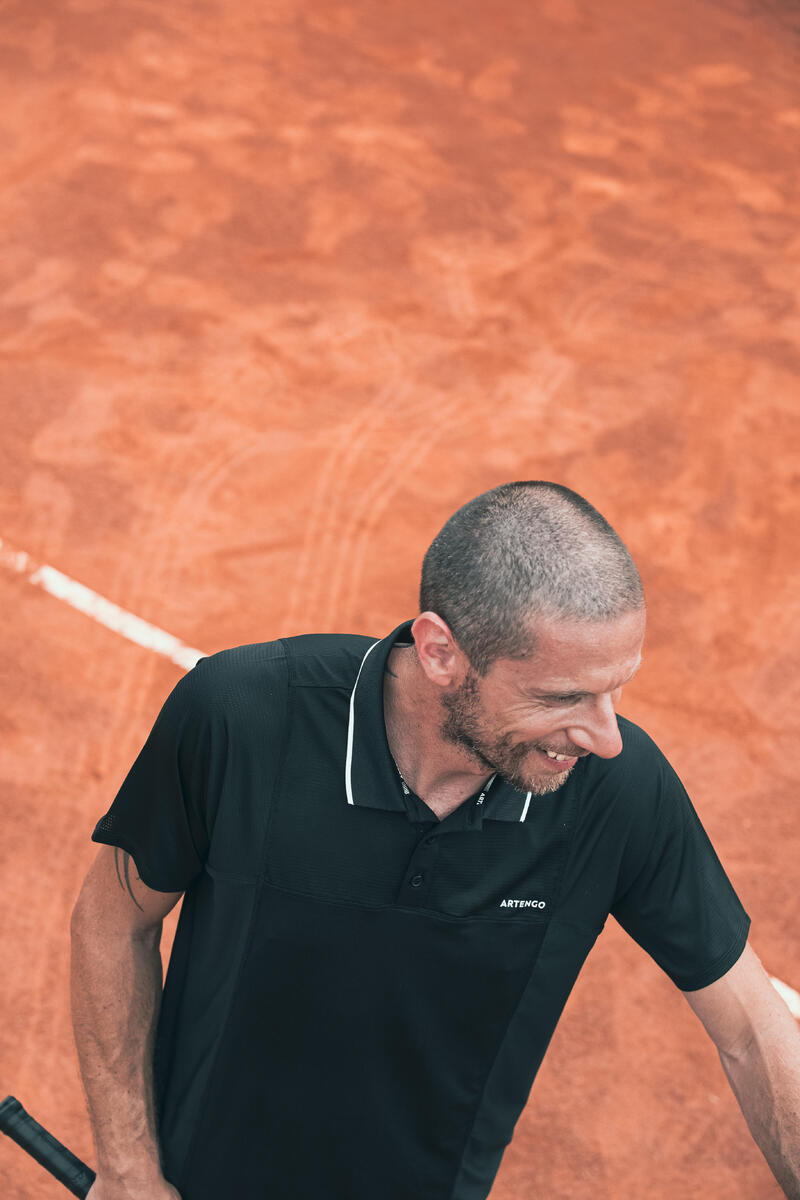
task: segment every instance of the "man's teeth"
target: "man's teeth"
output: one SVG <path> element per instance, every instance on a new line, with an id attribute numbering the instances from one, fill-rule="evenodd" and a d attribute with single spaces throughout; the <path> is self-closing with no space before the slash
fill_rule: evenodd
<path id="1" fill-rule="evenodd" d="M 569 756 L 558 754 L 549 750 L 546 751 L 548 757 L 557 761 L 561 762 L 566 761 Z"/>

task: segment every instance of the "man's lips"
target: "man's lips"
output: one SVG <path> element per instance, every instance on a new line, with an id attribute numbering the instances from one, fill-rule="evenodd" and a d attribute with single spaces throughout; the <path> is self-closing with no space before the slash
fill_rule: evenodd
<path id="1" fill-rule="evenodd" d="M 561 750 L 556 751 L 555 748 L 551 748 L 553 752 L 565 756 L 560 759 L 549 757 L 546 749 L 542 747 L 535 747 L 534 750 L 539 761 L 556 771 L 564 771 L 569 769 L 575 765 L 579 757 L 584 757 L 586 752 L 582 751 L 577 754 L 569 755 Z"/>

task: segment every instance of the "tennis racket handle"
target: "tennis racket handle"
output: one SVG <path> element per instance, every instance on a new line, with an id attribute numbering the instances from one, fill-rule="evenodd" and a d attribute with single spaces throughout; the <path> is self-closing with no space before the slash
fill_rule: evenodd
<path id="1" fill-rule="evenodd" d="M 94 1172 L 29 1115 L 17 1099 L 9 1095 L 0 1104 L 0 1130 L 11 1138 L 77 1197 L 85 1198 L 96 1177 Z"/>

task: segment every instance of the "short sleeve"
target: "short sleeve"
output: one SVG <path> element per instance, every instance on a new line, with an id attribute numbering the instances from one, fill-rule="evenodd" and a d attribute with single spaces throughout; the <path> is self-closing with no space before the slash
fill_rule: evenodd
<path id="1" fill-rule="evenodd" d="M 627 933 L 647 952 L 683 992 L 705 987 L 726 973 L 743 952 L 751 923 L 676 772 L 653 743 L 649 743 L 656 760 L 650 764 L 654 788 L 652 805 L 643 804 L 643 811 L 649 811 L 653 827 L 648 850 L 628 856 L 621 874 L 621 889 L 610 911 Z"/>
<path id="2" fill-rule="evenodd" d="M 94 842 L 118 846 L 132 855 L 143 883 L 155 890 L 168 892 L 185 890 L 202 869 L 208 850 L 219 790 L 218 781 L 224 769 L 226 734 L 224 721 L 216 712 L 206 674 L 206 659 L 202 659 L 177 684 L 165 702 L 141 750 L 130 769 L 107 813 L 98 821 L 91 838 Z"/>

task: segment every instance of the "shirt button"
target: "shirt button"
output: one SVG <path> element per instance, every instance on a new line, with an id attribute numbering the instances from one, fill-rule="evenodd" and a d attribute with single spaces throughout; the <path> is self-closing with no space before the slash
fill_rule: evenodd
<path id="1" fill-rule="evenodd" d="M 412 887 L 419 887 L 423 882 L 423 877 L 420 873 L 411 878 L 410 883 Z"/>
<path id="2" fill-rule="evenodd" d="M 424 845 L 433 845 L 436 840 L 435 836 L 430 836 L 424 839 Z"/>

